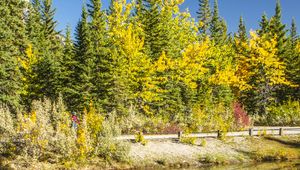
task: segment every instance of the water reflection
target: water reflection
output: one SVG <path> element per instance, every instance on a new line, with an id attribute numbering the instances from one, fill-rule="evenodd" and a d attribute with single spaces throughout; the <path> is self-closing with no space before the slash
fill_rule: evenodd
<path id="1" fill-rule="evenodd" d="M 198 168 L 188 168 L 176 169 L 168 168 L 163 170 L 293 170 L 300 169 L 300 160 L 296 160 L 298 161 L 284 162 L 272 162 L 266 163 L 248 164 L 236 165 L 218 166 L 214 166 Z"/>

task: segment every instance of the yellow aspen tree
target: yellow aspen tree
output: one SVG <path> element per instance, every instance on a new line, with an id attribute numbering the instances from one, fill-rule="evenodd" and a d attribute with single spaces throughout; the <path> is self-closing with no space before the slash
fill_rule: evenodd
<path id="1" fill-rule="evenodd" d="M 111 9 L 113 12 L 108 18 L 109 32 L 111 44 L 111 53 L 114 65 L 113 74 L 114 83 L 112 90 L 115 95 L 112 97 L 116 104 L 117 104 L 117 108 L 123 108 L 125 110 L 124 108 L 129 108 L 133 104 L 142 105 L 145 96 L 143 91 L 145 91 L 144 87 L 150 79 L 150 60 L 143 52 L 144 44 L 144 40 L 142 36 L 143 31 L 138 25 L 140 24 L 133 23 L 130 19 L 131 10 L 133 5 L 130 3 L 126 5 L 126 1 L 122 0 L 122 1 L 113 1 Z"/>
<path id="2" fill-rule="evenodd" d="M 272 93 L 275 91 L 278 85 L 282 85 L 293 86 L 286 78 L 285 69 L 285 65 L 280 59 L 277 55 L 277 44 L 276 37 L 270 39 L 264 36 L 260 37 L 254 32 L 250 32 L 251 37 L 248 48 L 249 52 L 248 56 L 240 56 L 239 61 L 239 73 L 241 73 L 241 78 L 246 81 L 249 86 L 245 91 L 253 91 L 256 95 L 256 101 L 259 105 L 255 112 L 261 114 L 267 113 L 267 108 L 270 103 L 275 102 L 275 99 Z"/>
<path id="3" fill-rule="evenodd" d="M 35 51 L 31 44 L 29 44 L 25 52 L 26 54 L 27 55 L 23 58 L 20 58 L 18 59 L 20 63 L 20 70 L 22 71 L 22 75 L 21 80 L 22 80 L 23 88 L 21 95 L 27 104 L 31 104 L 32 100 L 32 96 L 34 96 L 35 92 L 34 93 L 35 81 L 37 77 L 37 73 L 34 70 L 35 67 L 38 62 L 38 59 Z"/>

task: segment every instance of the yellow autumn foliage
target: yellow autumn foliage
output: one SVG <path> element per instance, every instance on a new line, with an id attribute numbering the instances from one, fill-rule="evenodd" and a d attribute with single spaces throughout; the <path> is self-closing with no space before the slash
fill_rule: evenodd
<path id="1" fill-rule="evenodd" d="M 285 77 L 285 66 L 284 62 L 280 61 L 280 60 L 276 54 L 277 52 L 276 43 L 276 37 L 270 40 L 266 39 L 266 37 L 260 37 L 254 32 L 250 32 L 251 38 L 249 44 L 247 48 L 249 52 L 249 56 L 242 56 L 244 55 L 239 56 L 239 62 L 238 69 L 241 77 L 243 81 L 248 82 L 249 88 L 247 89 L 256 88 L 251 85 L 249 81 L 250 81 L 251 77 L 256 76 L 257 80 L 257 83 L 262 83 L 266 84 L 270 86 L 281 85 L 286 85 L 290 86 L 292 85 Z"/>

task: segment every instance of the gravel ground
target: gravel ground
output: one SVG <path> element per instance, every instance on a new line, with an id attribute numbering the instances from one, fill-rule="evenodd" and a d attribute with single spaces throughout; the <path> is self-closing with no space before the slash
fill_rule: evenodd
<path id="1" fill-rule="evenodd" d="M 144 146 L 138 143 L 134 143 L 131 147 L 130 156 L 134 162 L 137 162 L 136 166 L 143 166 L 147 165 L 152 166 L 156 164 L 169 164 L 186 163 L 189 165 L 199 165 L 199 157 L 207 155 L 221 155 L 229 158 L 233 161 L 241 161 L 242 159 L 246 159 L 243 154 L 238 151 L 237 150 L 244 145 L 247 145 L 247 142 L 241 137 L 237 137 L 229 140 L 225 142 L 214 138 L 209 138 L 205 139 L 207 144 L 204 146 L 200 146 L 201 139 L 197 140 L 196 145 L 192 145 L 184 144 L 174 141 L 150 141 Z M 234 145 L 238 143 L 240 145 Z"/>

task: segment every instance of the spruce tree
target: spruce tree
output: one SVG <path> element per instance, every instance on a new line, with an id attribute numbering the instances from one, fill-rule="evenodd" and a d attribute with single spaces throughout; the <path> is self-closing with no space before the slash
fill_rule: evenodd
<path id="1" fill-rule="evenodd" d="M 39 66 L 38 68 L 39 63 L 42 59 L 44 47 L 43 48 L 42 42 L 44 42 L 44 36 L 42 23 L 41 8 L 41 4 L 40 0 L 33 0 L 31 4 L 29 4 L 28 11 L 29 9 L 28 14 L 26 22 L 26 34 L 28 38 L 28 49 L 30 45 L 32 52 L 33 53 L 29 55 L 33 55 L 37 60 L 37 62 L 32 65 L 32 70 L 39 70 Z M 22 95 L 22 99 L 23 105 L 24 103 L 29 110 L 30 106 L 33 100 L 38 100 L 44 95 L 39 92 L 40 86 L 38 77 L 39 73 L 37 71 L 31 75 L 27 75 L 26 70 L 21 70 L 23 75 L 23 76 L 27 76 L 27 82 L 26 80 L 27 85 L 23 85 L 24 87 L 28 86 L 28 87 L 24 92 Z"/>
<path id="2" fill-rule="evenodd" d="M 42 31 L 42 35 L 41 39 L 39 43 L 39 57 L 40 59 L 37 67 L 38 77 L 37 75 L 36 93 L 38 96 L 38 98 L 42 98 L 46 97 L 54 101 L 58 97 L 62 87 L 61 80 L 61 75 L 60 64 L 62 60 L 63 43 L 62 42 L 61 35 L 55 30 L 57 22 L 54 20 L 55 10 L 52 6 L 52 0 L 43 0 L 40 11 L 41 15 Z"/>
<path id="3" fill-rule="evenodd" d="M 268 34 L 269 34 L 269 29 L 270 31 L 269 26 L 269 21 L 267 17 L 266 13 L 263 13 L 262 18 L 261 16 L 261 20 L 259 24 L 260 28 L 258 31 L 258 35 L 262 37 L 263 35 Z"/>
<path id="4" fill-rule="evenodd" d="M 211 18 L 210 8 L 209 1 L 210 0 L 199 0 L 199 8 L 197 12 L 197 17 L 199 20 L 199 30 L 200 34 L 202 34 L 207 35 L 209 30 L 209 26 Z"/>
<path id="5" fill-rule="evenodd" d="M 299 39 L 298 40 L 297 29 L 295 19 L 294 17 L 292 20 L 292 21 L 290 33 L 290 39 L 292 47 L 295 47 L 296 46 Z"/>
<path id="6" fill-rule="evenodd" d="M 35 49 L 38 49 L 39 45 L 39 43 L 41 40 L 43 31 L 42 30 L 42 25 L 41 16 L 40 12 L 41 6 L 40 0 L 34 0 L 31 2 L 33 3 L 29 5 L 28 19 L 26 21 L 26 33 L 31 44 L 32 44 Z"/>
<path id="7" fill-rule="evenodd" d="M 25 17 L 24 13 L 25 5 L 23 1 L 17 0 L 2 0 L 0 3 L 0 9 L 1 13 L 0 22 L 0 104 L 8 105 L 10 109 L 14 110 L 20 107 L 20 94 L 22 89 L 21 86 L 19 66 L 18 60 L 24 58 L 25 54 L 26 43 L 25 26 Z"/>
<path id="8" fill-rule="evenodd" d="M 73 42 L 71 38 L 71 31 L 69 25 L 66 29 L 66 34 L 64 44 L 63 57 L 61 65 L 61 81 L 60 79 L 62 86 L 61 93 L 63 96 L 65 102 L 70 110 L 74 110 L 76 106 L 76 89 L 75 84 L 76 78 L 75 69 L 78 63 L 76 62 L 75 57 L 75 51 Z"/>
<path id="9" fill-rule="evenodd" d="M 76 72 L 77 78 L 74 83 L 76 84 L 77 105 L 78 109 L 83 109 L 83 107 L 88 106 L 89 102 L 94 98 L 92 91 L 94 91 L 95 87 L 92 81 L 93 81 L 94 75 L 95 62 L 93 54 L 92 43 L 91 38 L 90 29 L 88 21 L 88 14 L 86 9 L 85 6 L 83 6 L 81 19 L 80 20 L 76 28 L 75 40 L 75 49 L 76 53 L 75 55 L 75 59 L 78 64 L 76 68 Z"/>
<path id="10" fill-rule="evenodd" d="M 154 59 L 158 59 L 162 52 L 166 47 L 166 41 L 169 41 L 163 39 L 164 34 L 161 29 L 159 4 L 155 1 L 148 0 L 144 0 L 144 5 L 145 5 L 142 18 L 143 28 L 145 31 L 145 41 L 146 53 Z"/>
<path id="11" fill-rule="evenodd" d="M 281 7 L 280 2 L 281 1 L 277 0 L 275 11 L 275 15 L 270 19 L 270 32 L 272 37 L 276 36 L 277 44 L 278 51 L 277 54 L 281 59 L 282 60 L 284 60 L 284 56 L 286 41 L 287 41 L 286 34 L 285 25 L 282 23 L 281 18 Z"/>
<path id="12" fill-rule="evenodd" d="M 227 27 L 224 20 L 221 20 L 219 16 L 218 1 L 216 0 L 214 2 L 214 6 L 213 11 L 212 18 L 210 26 L 210 30 L 211 38 L 216 44 L 223 44 L 225 40 L 227 35 L 226 34 Z"/>
<path id="13" fill-rule="evenodd" d="M 288 87 L 282 90 L 281 96 L 285 96 L 285 99 L 290 98 L 294 99 L 295 100 L 299 100 L 300 98 L 300 66 L 299 68 L 300 62 L 300 54 L 298 50 L 297 52 L 297 46 L 299 42 L 296 25 L 295 21 L 293 18 L 292 22 L 289 36 L 287 42 L 285 56 L 285 60 L 287 72 L 287 78 L 297 87 Z"/>
<path id="14" fill-rule="evenodd" d="M 107 89 L 109 88 L 111 79 L 111 63 L 112 61 L 109 55 L 108 46 L 108 36 L 107 31 L 106 16 L 104 11 L 101 11 L 101 4 L 102 6 L 101 0 L 90 0 L 90 4 L 88 4 L 89 10 L 89 14 L 91 18 L 90 27 L 91 42 L 92 48 L 91 46 L 92 53 L 90 58 L 95 65 L 91 66 L 93 70 L 94 75 L 93 76 L 92 82 L 95 87 L 91 92 L 95 96 L 95 100 L 100 100 L 95 104 L 104 104 L 108 99 L 108 93 Z"/>
<path id="15" fill-rule="evenodd" d="M 248 40 L 248 38 L 245 24 L 242 16 L 240 16 L 239 25 L 238 33 L 236 35 L 241 42 L 247 42 Z"/>
<path id="16" fill-rule="evenodd" d="M 240 16 L 239 22 L 238 31 L 239 32 L 235 33 L 234 38 L 234 46 L 237 54 L 244 54 L 244 55 L 246 54 L 246 50 L 245 45 L 247 45 L 248 39 L 246 28 L 244 21 L 242 16 Z"/>

